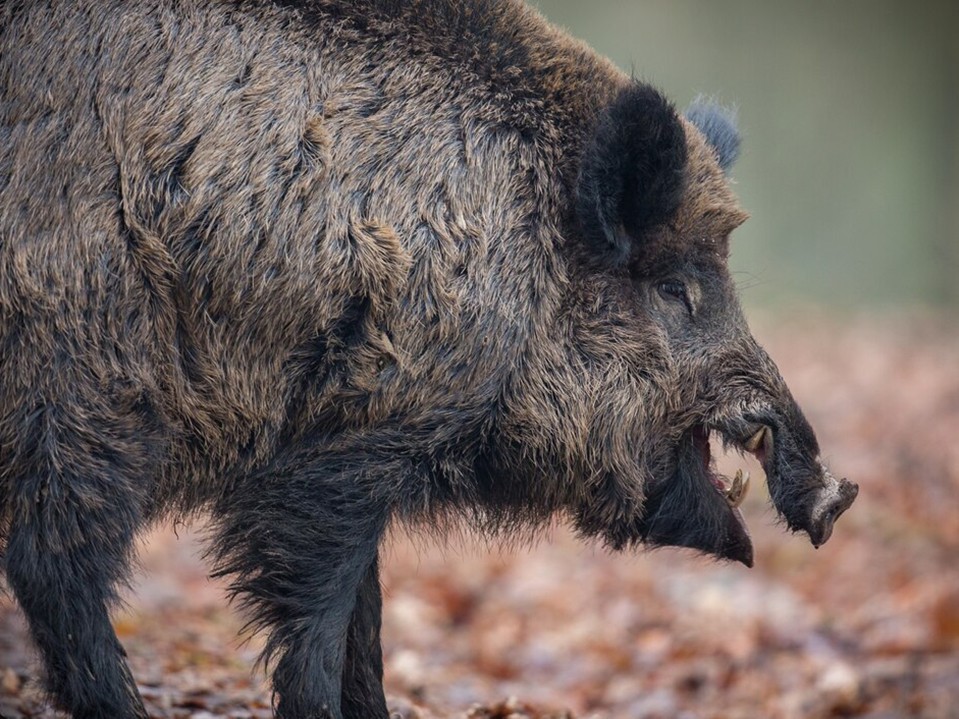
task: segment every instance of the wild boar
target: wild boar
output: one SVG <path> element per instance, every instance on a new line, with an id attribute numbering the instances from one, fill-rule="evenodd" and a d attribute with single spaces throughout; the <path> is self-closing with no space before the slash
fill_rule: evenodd
<path id="1" fill-rule="evenodd" d="M 751 565 L 753 549 L 737 505 L 744 482 L 719 477 L 711 465 L 711 435 L 761 458 L 775 506 L 792 530 L 805 530 L 818 547 L 856 495 L 856 486 L 827 472 L 811 429 L 769 357 L 750 335 L 728 272 L 729 234 L 746 219 L 725 178 L 740 142 L 730 119 L 714 106 L 697 105 L 683 118 L 658 91 L 627 76 L 516 0 L 11 0 L 0 5 L 0 528 L 4 572 L 44 660 L 49 689 L 59 706 L 79 719 L 147 716 L 107 613 L 129 573 L 137 532 L 159 519 L 209 514 L 216 529 L 210 554 L 267 638 L 277 717 L 384 718 L 377 547 L 390 524 L 467 522 L 489 533 L 535 527 L 557 514 L 611 546 L 680 545 Z"/>

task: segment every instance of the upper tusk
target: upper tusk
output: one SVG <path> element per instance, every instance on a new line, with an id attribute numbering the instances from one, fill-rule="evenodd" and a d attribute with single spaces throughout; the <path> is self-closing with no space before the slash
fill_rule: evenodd
<path id="1" fill-rule="evenodd" d="M 763 426 L 752 436 L 747 440 L 744 446 L 750 452 L 756 452 L 763 443 L 769 427 Z"/>

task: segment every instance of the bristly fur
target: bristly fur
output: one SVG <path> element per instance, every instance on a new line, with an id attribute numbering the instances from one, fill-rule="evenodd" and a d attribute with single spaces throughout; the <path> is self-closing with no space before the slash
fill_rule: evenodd
<path id="1" fill-rule="evenodd" d="M 741 147 L 741 136 L 738 129 L 735 109 L 723 106 L 717 102 L 703 97 L 697 97 L 685 111 L 686 118 L 699 129 L 715 152 L 721 169 L 727 174 L 738 159 Z"/>
<path id="2" fill-rule="evenodd" d="M 666 221 L 676 212 L 681 200 L 687 153 L 685 133 L 674 108 L 662 94 L 648 85 L 633 81 L 600 116 L 593 138 L 583 153 L 577 191 L 577 207 L 582 230 L 616 265 L 626 262 L 646 230 Z"/>
<path id="3" fill-rule="evenodd" d="M 744 406 L 762 406 L 786 457 L 769 485 L 791 527 L 831 528 L 836 493 L 825 495 L 814 442 L 776 369 L 748 333 L 726 265 L 729 234 L 745 217 L 701 132 L 650 87 L 637 83 L 517 0 L 62 0 L 0 2 L 0 562 L 45 663 L 50 691 L 61 708 L 83 719 L 147 717 L 108 614 L 133 560 L 136 535 L 158 518 L 212 514 L 211 554 L 266 643 L 278 718 L 387 719 L 380 645 L 379 546 L 389 525 L 421 524 L 441 532 L 459 520 L 479 532 L 527 535 L 557 515 L 613 547 L 678 544 L 744 562 L 744 537 L 706 474 L 689 429 L 707 417 L 740 417 Z M 684 303 L 658 291 L 662 274 L 690 289 Z"/>

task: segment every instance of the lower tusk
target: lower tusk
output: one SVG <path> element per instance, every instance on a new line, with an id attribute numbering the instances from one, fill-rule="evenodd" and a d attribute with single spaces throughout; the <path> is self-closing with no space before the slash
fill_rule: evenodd
<path id="1" fill-rule="evenodd" d="M 750 477 L 748 473 L 744 473 L 742 469 L 738 469 L 730 487 L 726 493 L 726 499 L 730 506 L 737 509 L 742 503 L 748 491 Z"/>

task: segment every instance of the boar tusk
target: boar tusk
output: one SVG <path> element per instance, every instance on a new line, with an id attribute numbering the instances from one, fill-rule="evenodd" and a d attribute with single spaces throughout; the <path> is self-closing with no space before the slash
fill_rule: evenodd
<path id="1" fill-rule="evenodd" d="M 726 493 L 726 498 L 731 507 L 736 508 L 741 505 L 748 491 L 750 478 L 748 473 L 744 473 L 742 469 L 738 469 L 730 487 Z"/>
<path id="2" fill-rule="evenodd" d="M 755 453 L 763 442 L 768 428 L 764 425 L 752 436 L 748 439 L 744 445 L 747 451 Z"/>

